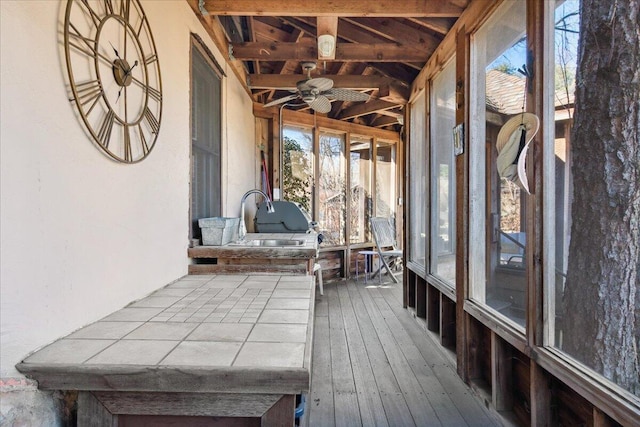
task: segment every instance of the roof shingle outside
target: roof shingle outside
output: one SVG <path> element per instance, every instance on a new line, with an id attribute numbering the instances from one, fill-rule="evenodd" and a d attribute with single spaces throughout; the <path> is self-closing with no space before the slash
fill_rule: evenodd
<path id="1" fill-rule="evenodd" d="M 486 75 L 486 105 L 488 110 L 507 115 L 519 114 L 522 110 L 524 93 L 525 78 L 513 75 L 497 70 L 489 70 Z M 557 108 L 574 102 L 574 92 L 567 93 L 566 89 L 558 89 L 554 95 L 554 103 Z"/>
<path id="2" fill-rule="evenodd" d="M 487 108 L 501 114 L 510 115 L 516 114 L 522 111 L 525 83 L 525 79 L 514 75 L 508 74 L 498 70 L 489 70 L 486 75 L 486 100 Z"/>

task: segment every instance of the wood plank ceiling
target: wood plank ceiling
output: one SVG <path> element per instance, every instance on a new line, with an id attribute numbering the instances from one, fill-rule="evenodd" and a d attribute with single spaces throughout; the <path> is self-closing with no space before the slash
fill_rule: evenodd
<path id="1" fill-rule="evenodd" d="M 365 102 L 333 101 L 327 117 L 377 127 L 399 130 L 411 85 L 418 74 L 458 18 L 469 4 L 471 0 L 405 0 L 399 1 L 333 0 L 198 0 L 198 12 L 207 18 L 202 21 L 211 27 L 212 32 L 225 35 L 230 59 L 240 61 L 247 87 L 256 102 L 265 104 L 292 94 L 298 82 L 307 78 L 301 63 L 314 62 L 317 68 L 311 72 L 311 78 L 322 77 L 332 79 L 335 88 L 349 89 L 370 94 L 369 100 Z M 317 35 L 332 34 L 336 39 L 336 49 L 327 57 L 322 57 L 318 50 Z M 298 98 L 284 108 L 314 112 Z"/>

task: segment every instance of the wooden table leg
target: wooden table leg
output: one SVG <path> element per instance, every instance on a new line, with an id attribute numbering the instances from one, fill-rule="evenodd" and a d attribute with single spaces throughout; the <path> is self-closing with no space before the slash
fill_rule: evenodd
<path id="1" fill-rule="evenodd" d="M 295 399 L 295 395 L 284 395 L 281 399 L 268 410 L 262 417 L 262 421 L 261 426 L 264 427 L 294 426 Z"/>

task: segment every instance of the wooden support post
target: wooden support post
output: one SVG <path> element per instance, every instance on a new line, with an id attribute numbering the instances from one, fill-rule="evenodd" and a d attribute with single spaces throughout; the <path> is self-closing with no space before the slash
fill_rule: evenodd
<path id="1" fill-rule="evenodd" d="M 429 285 L 427 288 L 427 326 L 428 330 L 433 331 L 440 333 L 440 292 L 434 287 Z"/>
<path id="2" fill-rule="evenodd" d="M 465 129 L 463 153 L 455 158 L 456 173 L 456 292 L 456 344 L 457 372 L 465 382 L 469 382 L 471 371 L 469 366 L 471 356 L 469 350 L 471 346 L 469 342 L 473 334 L 468 329 L 468 319 L 463 307 L 468 295 L 468 255 L 469 247 L 468 243 L 469 229 L 469 179 L 468 175 L 469 165 L 469 145 L 468 129 Z M 468 123 L 469 62 L 470 53 L 468 36 L 464 25 L 459 28 L 456 37 L 456 124 Z"/>
<path id="3" fill-rule="evenodd" d="M 482 376 L 482 359 L 483 355 L 482 348 L 482 337 L 483 339 L 482 325 L 471 316 L 465 313 L 464 320 L 466 324 L 465 329 L 468 335 L 463 342 L 465 346 L 464 352 L 466 355 L 465 366 L 466 368 L 465 377 L 469 381 L 483 377 Z M 460 348 L 457 352 L 460 353 Z"/>
<path id="4" fill-rule="evenodd" d="M 544 57 L 545 44 L 553 50 L 555 2 L 545 2 L 527 1 L 527 46 L 529 67 L 533 68 L 534 76 L 532 80 L 531 92 L 527 94 L 527 102 L 526 111 L 535 113 L 543 122 L 531 145 L 532 153 L 527 158 L 526 168 L 532 195 L 527 198 L 525 215 L 526 220 L 525 229 L 527 237 L 525 257 L 527 285 L 526 289 L 527 309 L 526 313 L 527 329 L 527 341 L 529 346 L 544 345 L 544 290 L 545 272 L 542 263 L 544 242 L 542 232 L 545 228 L 543 210 L 543 158 L 540 141 L 554 141 L 555 125 L 545 120 L 545 108 L 554 111 L 554 100 L 549 105 L 544 96 L 544 86 L 554 79 L 555 70 Z M 547 281 L 554 276 L 547 274 Z"/>
<path id="5" fill-rule="evenodd" d="M 547 123 L 544 119 L 549 117 L 544 111 L 554 111 L 554 103 L 546 100 L 544 87 L 549 84 L 549 79 L 553 81 L 555 70 L 544 58 L 545 50 L 553 49 L 553 29 L 555 6 L 555 2 L 541 2 L 527 1 L 527 38 L 528 66 L 532 68 L 534 76 L 532 80 L 531 92 L 527 95 L 527 111 L 537 114 L 542 120 L 543 125 L 537 134 L 532 145 L 532 155 L 528 156 L 526 168 L 528 173 L 532 195 L 527 199 L 526 214 L 527 247 L 525 261 L 527 269 L 527 293 L 526 338 L 529 347 L 543 346 L 545 342 L 544 300 L 545 294 L 545 272 L 541 261 L 543 257 L 543 243 L 544 217 L 542 209 L 543 204 L 543 159 L 540 141 L 552 141 L 555 130 L 553 123 Z M 540 426 L 552 425 L 554 421 L 551 409 L 551 375 L 531 359 L 530 366 L 530 385 L 531 425 Z M 549 281 L 550 274 L 546 274 L 546 280 Z"/>
<path id="6" fill-rule="evenodd" d="M 441 345 L 446 348 L 451 348 L 456 346 L 456 304 L 445 295 L 440 292 L 440 337 Z"/>
<path id="7" fill-rule="evenodd" d="M 253 427 L 294 426 L 295 395 L 229 394 L 207 393 L 156 393 L 134 392 L 96 392 L 80 391 L 78 398 L 78 425 L 100 427 L 136 427 L 152 425 L 159 427 L 181 426 L 186 427 Z"/>
<path id="8" fill-rule="evenodd" d="M 551 398 L 551 378 L 549 373 L 532 360 L 530 362 L 530 394 L 531 416 L 531 426 L 548 426 L 552 425 Z"/>
<path id="9" fill-rule="evenodd" d="M 85 391 L 80 391 L 78 395 L 78 403 L 77 424 L 80 426 L 105 427 L 118 427 L 118 416 L 111 413 L 91 392 Z"/>
<path id="10" fill-rule="evenodd" d="M 422 279 L 419 276 L 412 272 L 409 280 L 407 280 L 407 290 L 406 294 L 407 298 L 407 306 L 411 308 L 416 308 L 416 292 L 417 282 Z"/>
<path id="11" fill-rule="evenodd" d="M 284 395 L 281 399 L 268 410 L 261 418 L 261 427 L 284 426 L 294 426 L 295 396 L 296 395 Z"/>
<path id="12" fill-rule="evenodd" d="M 429 286 L 425 281 L 419 280 L 416 284 L 416 294 L 415 298 L 416 316 L 424 319 L 427 315 L 427 289 Z"/>
<path id="13" fill-rule="evenodd" d="M 492 381 L 492 401 L 497 411 L 508 411 L 512 410 L 513 402 L 513 373 L 512 364 L 513 350 L 511 346 L 503 340 L 493 331 L 491 337 Z"/>
<path id="14" fill-rule="evenodd" d="M 603 412 L 594 406 L 593 411 L 593 427 L 614 427 L 616 424 Z"/>
<path id="15" fill-rule="evenodd" d="M 280 150 L 281 144 L 283 143 L 280 139 L 281 134 L 280 123 L 279 123 L 281 111 L 280 109 L 278 115 L 274 115 L 271 120 L 271 131 L 272 143 L 269 148 L 270 150 L 269 154 L 272 164 L 271 168 L 273 175 L 272 177 L 273 187 L 279 189 L 281 199 L 283 190 L 281 181 L 282 173 L 280 166 L 281 164 L 281 158 L 280 154 L 282 150 Z"/>

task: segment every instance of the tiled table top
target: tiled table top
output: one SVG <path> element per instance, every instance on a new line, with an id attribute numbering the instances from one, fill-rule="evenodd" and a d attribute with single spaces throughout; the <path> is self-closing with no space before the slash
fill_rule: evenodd
<path id="1" fill-rule="evenodd" d="M 304 388 L 309 377 L 315 285 L 313 276 L 198 275 L 185 277 L 120 310 L 61 339 L 27 357 L 17 368 L 39 381 L 42 388 L 105 390 L 146 390 L 158 388 L 162 391 L 224 391 L 237 387 L 236 392 L 243 387 L 254 391 L 285 391 L 288 376 L 294 389 Z M 180 373 L 194 381 L 191 386 Z M 180 384 L 172 388 L 171 380 Z"/>

